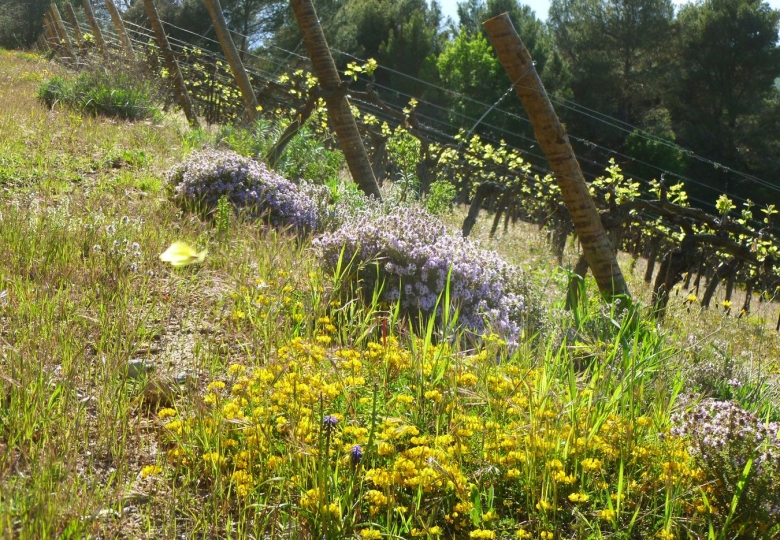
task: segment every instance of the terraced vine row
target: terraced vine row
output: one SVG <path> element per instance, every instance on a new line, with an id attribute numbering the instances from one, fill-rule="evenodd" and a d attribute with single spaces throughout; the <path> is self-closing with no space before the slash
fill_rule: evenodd
<path id="1" fill-rule="evenodd" d="M 386 103 L 373 81 L 376 62 L 349 63 L 342 75 L 347 82 L 339 89 L 322 89 L 307 70 L 305 60 L 295 58 L 280 75 L 269 74 L 269 68 L 256 58 L 246 61 L 257 97 L 265 117 L 287 127 L 266 159 L 276 161 L 293 135 L 305 125 L 324 139 L 334 140 L 323 109 L 325 92 L 342 91 L 349 96 L 378 181 L 413 175 L 418 193 L 426 194 L 434 182 L 444 180 L 455 186 L 459 203 L 470 203 L 470 211 L 463 225 L 463 235 L 469 235 L 481 209 L 492 211 L 491 234 L 517 220 L 532 222 L 547 230 L 554 253 L 561 262 L 567 240 L 572 238 L 573 226 L 554 178 L 524 158 L 524 151 L 501 142 L 496 144 L 462 130 L 452 138 L 428 125 L 417 115 L 418 100 L 412 99 L 403 107 Z M 684 184 L 653 181 L 647 186 L 624 176 L 613 159 L 603 175 L 590 183 L 590 190 L 615 248 L 648 259 L 645 281 L 653 281 L 654 301 L 661 314 L 672 289 L 680 284 L 689 290 L 688 300 L 709 307 L 718 284 L 726 282 L 725 308 L 729 311 L 734 288 L 741 284 L 747 292 L 743 305 L 735 312 L 749 313 L 754 292 L 759 292 L 761 300 L 774 298 L 780 288 L 780 242 L 773 220 L 778 211 L 773 205 L 760 208 L 748 200 L 739 210 L 725 194 L 715 202 L 716 214 L 690 206 Z M 210 123 L 242 122 L 243 105 L 227 64 L 218 54 L 180 42 L 172 44 L 189 90 L 200 115 Z M 150 32 L 140 27 L 133 27 L 134 39 L 144 45 L 136 48 L 136 61 L 145 63 L 151 73 L 165 81 L 169 76 Z M 583 277 L 588 268 L 583 258 L 574 267 L 574 273 Z"/>

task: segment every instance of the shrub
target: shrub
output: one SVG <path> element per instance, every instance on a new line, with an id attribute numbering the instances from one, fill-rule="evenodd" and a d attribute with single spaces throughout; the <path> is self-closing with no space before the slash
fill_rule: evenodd
<path id="1" fill-rule="evenodd" d="M 345 167 L 344 157 L 340 151 L 329 148 L 328 139 L 320 133 L 304 126 L 299 132 L 295 134 L 276 163 L 272 165 L 273 169 L 286 178 L 300 178 L 320 184 L 324 184 L 338 179 L 339 172 Z M 260 119 L 250 129 L 228 126 L 222 127 L 218 135 L 218 143 L 245 156 L 264 156 L 276 143 L 284 130 L 285 122 L 278 119 L 272 120 Z"/>
<path id="2" fill-rule="evenodd" d="M 425 206 L 429 213 L 436 215 L 442 214 L 448 212 L 452 212 L 452 204 L 457 195 L 457 191 L 454 185 L 447 180 L 442 179 L 436 181 L 431 184 L 429 193 L 425 200 Z"/>
<path id="3" fill-rule="evenodd" d="M 733 533 L 756 529 L 762 533 L 780 525 L 780 433 L 780 423 L 768 423 L 751 413 L 730 402 L 720 401 L 709 401 L 696 406 L 689 412 L 672 418 L 677 425 L 671 433 L 688 437 L 692 444 L 692 454 L 703 471 L 706 481 L 711 487 L 708 491 L 711 518 L 717 525 L 718 530 Z M 752 459 L 752 465 L 747 469 L 748 461 Z M 736 499 L 738 504 L 732 508 Z"/>
<path id="4" fill-rule="evenodd" d="M 330 149 L 327 144 L 328 141 L 320 138 L 317 134 L 304 127 L 290 142 L 274 168 L 287 178 L 300 178 L 323 184 L 338 178 L 340 171 L 346 167 L 342 151 Z"/>
<path id="5" fill-rule="evenodd" d="M 182 207 L 205 214 L 214 212 L 221 197 L 225 197 L 235 208 L 253 219 L 265 218 L 274 226 L 291 227 L 300 231 L 314 231 L 318 226 L 318 205 L 312 197 L 297 186 L 269 169 L 263 164 L 230 151 L 206 150 L 192 155 L 172 171 L 171 178 L 175 198 Z M 318 191 L 312 186 L 306 186 L 309 192 Z"/>
<path id="6" fill-rule="evenodd" d="M 67 78 L 56 76 L 42 83 L 39 89 L 38 98 L 51 108 L 58 103 L 90 114 L 114 117 L 131 120 L 156 119 L 160 117 L 160 111 L 154 104 L 154 89 L 150 83 L 121 70 L 106 72 L 95 70 L 80 73 L 76 78 Z"/>
<path id="7" fill-rule="evenodd" d="M 498 257 L 495 253 L 481 249 L 473 242 L 448 232 L 443 223 L 418 207 L 399 207 L 394 211 L 376 215 L 374 206 L 367 205 L 345 220 L 339 228 L 315 240 L 315 245 L 323 256 L 326 267 L 333 272 L 341 262 L 355 264 L 354 276 L 369 296 L 377 285 L 382 286 L 380 301 L 390 302 L 399 301 L 403 313 L 413 318 L 432 315 L 449 282 L 449 293 L 452 303 L 460 309 L 457 324 L 475 333 L 486 332 L 486 320 L 492 330 L 513 341 L 520 336 L 522 323 L 530 314 L 528 291 L 521 271 Z M 442 309 L 440 305 L 436 311 L 437 320 L 441 322 Z"/>
<path id="8" fill-rule="evenodd" d="M 683 364 L 683 373 L 689 392 L 694 392 L 700 396 L 719 401 L 730 401 L 747 410 L 758 411 L 771 420 L 780 420 L 780 406 L 778 382 L 772 377 L 768 377 L 759 371 L 751 370 L 749 365 L 731 352 L 732 345 L 722 340 L 715 340 L 705 348 L 693 334 L 688 337 L 690 359 Z"/>

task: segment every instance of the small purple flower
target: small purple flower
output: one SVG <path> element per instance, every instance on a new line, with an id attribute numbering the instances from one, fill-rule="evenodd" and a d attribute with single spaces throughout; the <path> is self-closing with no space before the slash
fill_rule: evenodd
<path id="1" fill-rule="evenodd" d="M 323 426 L 328 433 L 336 427 L 338 423 L 338 419 L 334 416 L 330 415 L 326 415 L 323 419 Z"/>
<path id="2" fill-rule="evenodd" d="M 363 457 L 363 452 L 360 445 L 354 445 L 350 451 L 350 455 L 353 466 L 357 466 L 361 461 Z"/>
<path id="3" fill-rule="evenodd" d="M 720 401 L 705 401 L 695 405 L 689 412 L 673 415 L 672 420 L 676 425 L 671 433 L 688 438 L 691 445 L 690 451 L 709 480 L 721 482 L 721 504 L 728 505 L 737 491 L 748 459 L 753 458 L 750 486 L 743 493 L 742 507 L 759 509 L 756 519 L 769 523 L 778 524 L 773 508 L 760 505 L 763 500 L 780 500 L 780 485 L 776 480 L 780 475 L 780 452 L 773 443 L 780 426 L 777 422 L 770 422 L 732 402 Z"/>

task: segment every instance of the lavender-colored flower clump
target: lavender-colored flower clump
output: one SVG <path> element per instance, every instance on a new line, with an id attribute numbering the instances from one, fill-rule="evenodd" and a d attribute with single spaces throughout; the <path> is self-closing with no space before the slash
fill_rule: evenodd
<path id="1" fill-rule="evenodd" d="M 486 320 L 491 330 L 511 341 L 517 341 L 529 312 L 527 288 L 521 271 L 504 261 L 493 252 L 480 249 L 477 244 L 447 231 L 443 223 L 420 208 L 400 208 L 392 213 L 374 216 L 361 212 L 345 220 L 339 228 L 315 240 L 314 245 L 319 249 L 325 264 L 331 271 L 337 269 L 340 259 L 343 265 L 351 263 L 358 271 L 355 275 L 369 298 L 378 281 L 383 284 L 380 300 L 388 302 L 400 301 L 402 311 L 413 318 L 419 314 L 432 315 L 439 301 L 437 316 L 441 318 L 441 306 L 448 281 L 451 302 L 460 308 L 458 325 L 478 334 L 486 331 Z"/>
<path id="2" fill-rule="evenodd" d="M 673 416 L 672 420 L 675 425 L 671 434 L 686 437 L 692 442 L 691 453 L 706 476 L 706 482 L 712 482 L 711 501 L 715 516 L 724 518 L 728 515 L 740 482 L 744 479 L 748 461 L 753 460 L 747 474 L 747 478 L 732 524 L 765 530 L 780 525 L 780 422 L 766 422 L 756 415 L 742 409 L 732 402 L 720 401 L 709 401 L 698 405 L 686 413 Z"/>
<path id="3" fill-rule="evenodd" d="M 246 212 L 250 218 L 265 218 L 273 225 L 279 227 L 291 227 L 300 231 L 314 231 L 318 226 L 318 208 L 313 199 L 297 186 L 269 169 L 263 164 L 230 151 L 206 150 L 192 155 L 172 171 L 171 176 L 175 199 L 184 207 L 207 213 L 214 211 L 220 198 L 226 196 L 238 211 Z"/>
<path id="4" fill-rule="evenodd" d="M 362 449 L 360 445 L 353 445 L 350 451 L 350 456 L 353 467 L 359 465 L 363 457 L 363 453 Z"/>

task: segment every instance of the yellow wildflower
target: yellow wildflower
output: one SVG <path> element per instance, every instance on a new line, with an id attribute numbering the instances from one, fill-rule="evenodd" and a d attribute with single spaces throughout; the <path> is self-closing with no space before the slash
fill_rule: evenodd
<path id="1" fill-rule="evenodd" d="M 157 465 L 149 465 L 142 468 L 141 473 L 142 479 L 152 475 L 157 475 L 162 473 L 162 468 Z"/>
<path id="2" fill-rule="evenodd" d="M 246 367 L 240 364 L 231 364 L 228 369 L 228 373 L 231 375 L 235 375 L 239 373 L 243 373 L 246 369 Z"/>
<path id="3" fill-rule="evenodd" d="M 437 402 L 441 401 L 442 395 L 438 390 L 428 390 L 430 391 L 426 391 L 424 395 L 425 399 L 431 400 Z"/>
<path id="4" fill-rule="evenodd" d="M 583 493 L 573 493 L 568 496 L 568 498 L 570 501 L 575 503 L 586 502 L 589 500 L 589 496 L 587 494 Z"/>
<path id="5" fill-rule="evenodd" d="M 636 419 L 636 421 L 637 425 L 641 427 L 649 427 L 653 423 L 651 418 L 650 418 L 646 416 L 642 416 Z"/>
<path id="6" fill-rule="evenodd" d="M 214 466 L 220 466 L 226 463 L 226 459 L 217 452 L 210 452 L 212 453 L 207 453 L 202 456 L 203 461 Z"/>
<path id="7" fill-rule="evenodd" d="M 603 509 L 598 512 L 598 517 L 604 520 L 608 521 L 612 521 L 615 519 L 616 515 L 615 511 L 610 509 Z"/>
<path id="8" fill-rule="evenodd" d="M 519 478 L 521 473 L 520 473 L 519 469 L 515 468 L 513 468 L 508 470 L 505 476 L 507 480 L 513 480 Z"/>
<path id="9" fill-rule="evenodd" d="M 536 505 L 536 509 L 543 511 L 548 511 L 553 509 L 554 505 L 549 502 L 545 500 L 540 500 Z"/>
<path id="10" fill-rule="evenodd" d="M 176 412 L 174 409 L 170 408 L 163 408 L 158 411 L 157 415 L 159 419 L 163 419 L 176 416 Z"/>
<path id="11" fill-rule="evenodd" d="M 602 465 L 601 460 L 594 458 L 586 458 L 580 463 L 586 471 L 596 471 L 600 469 Z"/>
<path id="12" fill-rule="evenodd" d="M 221 381 L 213 381 L 207 386 L 207 390 L 211 391 L 212 392 L 216 392 L 225 388 L 225 383 Z"/>

